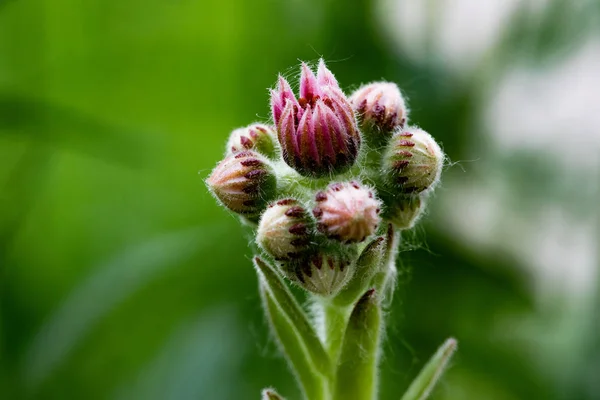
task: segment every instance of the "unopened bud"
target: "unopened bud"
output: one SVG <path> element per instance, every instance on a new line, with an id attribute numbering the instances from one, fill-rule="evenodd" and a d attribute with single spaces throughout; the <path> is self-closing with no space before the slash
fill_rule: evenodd
<path id="1" fill-rule="evenodd" d="M 329 238 L 348 243 L 362 241 L 375 232 L 380 222 L 379 212 L 380 214 L 381 203 L 375 196 L 372 190 L 355 181 L 330 184 L 325 191 L 318 192 L 315 197 L 316 205 L 312 212 L 317 220 L 317 229 Z"/>
<path id="2" fill-rule="evenodd" d="M 418 128 L 410 127 L 395 134 L 391 139 L 384 156 L 384 170 L 387 175 L 387 179 L 390 184 L 399 188 L 402 193 L 409 194 L 414 194 L 422 192 L 434 187 L 439 180 L 443 165 L 444 155 L 440 147 L 428 133 Z"/>
<path id="3" fill-rule="evenodd" d="M 299 257 L 311 244 L 313 224 L 309 214 L 299 203 L 296 199 L 284 199 L 272 204 L 265 210 L 260 220 L 257 232 L 257 242 L 262 249 L 269 254 L 276 260 L 287 260 Z"/>
<path id="4" fill-rule="evenodd" d="M 400 196 L 394 200 L 392 204 L 387 207 L 385 215 L 389 221 L 393 223 L 396 228 L 404 230 L 413 228 L 418 221 L 425 207 L 425 200 L 421 198 L 423 196 L 417 195 L 409 195 L 407 196 Z"/>
<path id="5" fill-rule="evenodd" d="M 279 78 L 278 90 L 271 90 L 271 108 L 284 161 L 303 176 L 318 177 L 341 173 L 349 169 L 354 163 L 358 154 L 361 139 L 352 108 L 348 100 L 341 90 L 334 76 L 321 59 L 316 76 L 306 64 L 302 64 L 299 98 L 294 95 L 289 84 L 283 77 Z"/>
<path id="6" fill-rule="evenodd" d="M 398 87 L 395 83 L 387 82 L 375 82 L 361 87 L 352 94 L 350 98 L 351 105 L 358 115 L 361 128 L 362 128 L 366 138 L 374 144 L 379 145 L 383 144 L 392 135 L 392 131 L 399 127 L 403 127 L 407 118 L 407 111 L 404 99 Z"/>
<path id="7" fill-rule="evenodd" d="M 206 182 L 211 191 L 224 206 L 234 212 L 249 218 L 253 218 L 259 215 L 266 206 L 267 202 L 275 195 L 276 179 L 269 162 L 261 155 L 252 151 L 245 151 L 228 156 L 218 164 L 209 177 Z"/>
<path id="8" fill-rule="evenodd" d="M 319 251 L 296 260 L 284 263 L 281 267 L 284 274 L 291 280 L 309 292 L 326 297 L 334 296 L 340 291 L 352 276 L 351 258 L 341 252 Z"/>
<path id="9" fill-rule="evenodd" d="M 267 125 L 256 123 L 245 127 L 236 129 L 231 133 L 226 146 L 227 153 L 231 154 L 249 150 L 253 150 L 271 158 L 276 155 L 276 134 L 273 128 Z"/>

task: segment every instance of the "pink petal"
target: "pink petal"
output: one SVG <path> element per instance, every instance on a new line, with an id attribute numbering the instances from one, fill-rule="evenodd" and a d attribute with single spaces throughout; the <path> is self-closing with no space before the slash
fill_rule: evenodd
<path id="1" fill-rule="evenodd" d="M 332 137 L 332 146 L 337 150 L 336 153 L 343 153 L 348 155 L 348 150 L 347 143 L 350 139 L 348 135 L 348 132 L 345 127 L 338 115 L 329 108 L 324 106 L 326 112 L 323 116 L 325 124 L 329 129 L 330 134 Z"/>
<path id="2" fill-rule="evenodd" d="M 271 89 L 270 92 L 270 102 L 273 119 L 276 125 L 278 124 L 281 116 L 284 105 L 279 92 Z"/>
<path id="3" fill-rule="evenodd" d="M 331 102 L 331 108 L 340 121 L 343 125 L 348 135 L 355 138 L 359 136 L 354 113 L 350 104 L 344 95 L 339 92 L 339 90 L 329 90 L 332 88 L 327 88 L 325 91 L 326 96 Z"/>
<path id="4" fill-rule="evenodd" d="M 338 82 L 334 76 L 328 68 L 327 68 L 323 59 L 320 59 L 318 69 L 317 75 L 317 79 L 319 86 L 330 86 L 334 87 L 339 88 Z"/>
<path id="5" fill-rule="evenodd" d="M 301 120 L 299 121 L 297 133 L 297 140 L 300 158 L 303 166 L 309 166 L 313 164 L 318 164 L 319 157 L 318 150 L 315 139 L 315 130 L 312 121 L 313 110 L 312 110 L 309 104 Z"/>
<path id="6" fill-rule="evenodd" d="M 327 113 L 331 111 L 322 101 L 318 101 L 315 107 L 315 112 L 313 116 L 313 125 L 315 126 L 316 136 L 316 140 L 318 141 L 321 152 L 321 159 L 325 154 L 331 162 L 335 161 L 335 153 L 331 133 L 331 128 L 327 121 Z"/>
<path id="7" fill-rule="evenodd" d="M 297 146 L 295 138 L 296 132 L 294 113 L 293 104 L 288 101 L 285 106 L 282 112 L 280 122 L 277 129 L 279 142 L 282 148 L 284 157 L 293 156 L 297 151 Z"/>
<path id="8" fill-rule="evenodd" d="M 320 96 L 320 91 L 317 83 L 317 79 L 311 69 L 304 63 L 302 63 L 301 71 L 300 84 L 300 98 L 304 98 L 306 100 L 310 103 L 314 97 Z"/>
<path id="9" fill-rule="evenodd" d="M 295 104 L 298 104 L 295 96 L 287 80 L 280 75 L 279 78 L 279 90 L 278 90 L 283 103 L 285 104 L 285 100 L 289 100 Z"/>

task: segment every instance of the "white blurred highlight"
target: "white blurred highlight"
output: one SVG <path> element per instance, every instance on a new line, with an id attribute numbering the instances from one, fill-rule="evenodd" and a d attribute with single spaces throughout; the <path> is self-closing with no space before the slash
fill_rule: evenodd
<path id="1" fill-rule="evenodd" d="M 481 96 L 485 111 L 479 123 L 479 132 L 491 146 L 485 149 L 478 147 L 481 141 L 475 141 L 471 151 L 476 161 L 466 164 L 468 169 L 488 170 L 484 178 L 474 180 L 457 174 L 446 174 L 437 212 L 445 228 L 476 250 L 501 252 L 513 258 L 527 269 L 527 273 L 541 300 L 562 297 L 579 301 L 595 292 L 600 258 L 597 247 L 600 242 L 600 211 L 594 200 L 600 198 L 600 77 L 600 39 L 594 36 L 568 56 L 544 67 L 515 65 L 490 79 L 478 74 L 478 68 L 496 51 L 516 12 L 526 12 L 532 23 L 538 23 L 551 0 L 507 0 L 503 1 L 459 0 L 379 0 L 376 12 L 382 24 L 381 29 L 399 55 L 424 64 L 439 63 L 450 72 L 449 79 L 471 79 L 483 82 Z M 516 153 L 551 159 L 558 172 L 552 178 L 564 193 L 575 187 L 572 198 L 591 209 L 574 212 L 569 200 L 555 198 L 543 201 L 533 210 L 515 206 L 523 196 L 513 188 L 514 171 L 497 170 L 495 160 L 506 160 Z M 585 2 L 575 2 L 572 7 L 581 7 Z M 588 182 L 578 187 L 573 182 Z"/>
<path id="2" fill-rule="evenodd" d="M 435 0 L 431 1 L 413 0 L 404 1 L 392 0 L 381 0 L 377 9 L 378 16 L 383 23 L 383 30 L 399 52 L 415 61 L 421 61 L 432 56 L 438 59 L 458 74 L 467 74 L 500 39 L 512 15 L 524 2 L 517 0 L 491 1 L 471 0 Z M 541 3 L 539 0 L 527 3 Z"/>
<path id="3" fill-rule="evenodd" d="M 565 168 L 576 168 L 591 172 L 600 168 L 600 38 L 591 38 L 574 56 L 547 70 L 516 68 L 508 73 L 490 100 L 484 125 L 489 127 L 495 145 L 503 152 L 519 149 L 548 152 L 552 154 L 556 162 Z"/>

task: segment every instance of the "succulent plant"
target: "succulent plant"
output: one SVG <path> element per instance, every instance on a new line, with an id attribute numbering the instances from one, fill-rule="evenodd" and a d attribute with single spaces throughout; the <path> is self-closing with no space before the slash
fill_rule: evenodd
<path id="1" fill-rule="evenodd" d="M 298 97 L 294 94 L 287 80 L 279 75 L 277 88 L 271 90 L 272 125 L 256 123 L 233 131 L 227 143 L 225 159 L 218 164 L 205 182 L 222 205 L 237 214 L 255 230 L 255 240 L 261 255 L 254 258 L 263 305 L 273 332 L 295 375 L 305 398 L 312 400 L 373 400 L 377 398 L 378 376 L 377 371 L 383 325 L 382 301 L 394 291 L 396 272 L 395 264 L 401 231 L 413 228 L 423 213 L 427 200 L 439 182 L 445 156 L 431 135 L 419 128 L 406 126 L 407 108 L 399 88 L 391 82 L 376 82 L 361 87 L 348 99 L 324 61 L 320 60 L 316 73 L 302 62 Z M 403 400 L 425 399 L 457 346 L 451 338 L 440 349 L 409 389 Z M 300 287 L 310 299 L 312 319 L 291 292 L 286 281 Z M 274 389 L 264 389 L 262 399 L 283 399 Z"/>

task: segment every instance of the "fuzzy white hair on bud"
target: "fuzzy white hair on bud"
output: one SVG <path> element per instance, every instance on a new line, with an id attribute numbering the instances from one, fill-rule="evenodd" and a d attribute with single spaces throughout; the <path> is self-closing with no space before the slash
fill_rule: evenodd
<path id="1" fill-rule="evenodd" d="M 415 194 L 433 190 L 439 181 L 444 161 L 444 154 L 440 147 L 430 134 L 419 128 L 410 127 L 394 134 L 389 143 L 383 159 L 383 166 L 388 182 L 399 189 L 402 194 Z"/>
<path id="2" fill-rule="evenodd" d="M 277 260 L 287 260 L 298 257 L 311 245 L 313 223 L 307 211 L 300 204 L 297 200 L 288 198 L 280 200 L 268 206 L 261 218 L 259 224 L 256 237 L 257 244 L 267 253 Z"/>
<path id="3" fill-rule="evenodd" d="M 329 238 L 348 243 L 361 242 L 374 233 L 381 220 L 379 215 L 381 208 L 381 202 L 374 194 L 373 190 L 356 181 L 337 183 L 329 185 L 325 191 L 319 191 L 315 197 L 316 205 L 313 210 L 313 214 L 317 220 L 317 229 Z"/>

